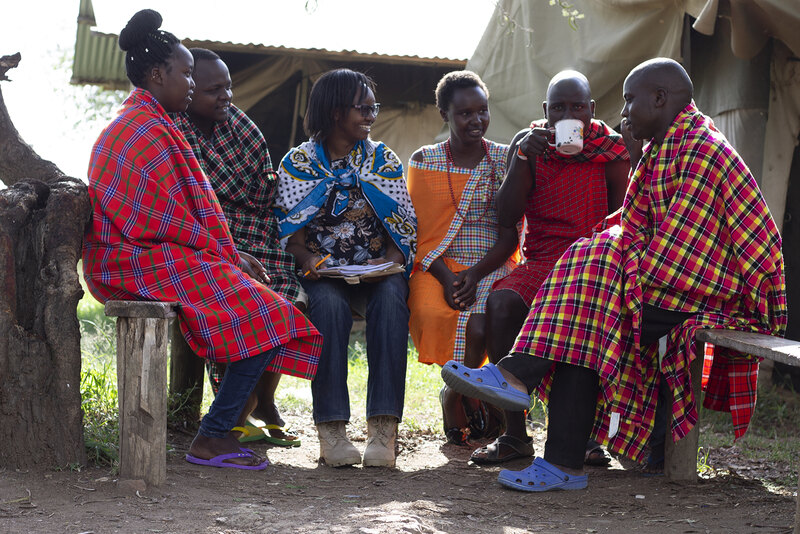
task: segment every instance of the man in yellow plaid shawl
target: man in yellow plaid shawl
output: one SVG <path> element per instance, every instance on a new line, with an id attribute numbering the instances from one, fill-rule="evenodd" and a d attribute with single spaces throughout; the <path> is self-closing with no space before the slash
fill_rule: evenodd
<path id="1" fill-rule="evenodd" d="M 780 236 L 757 185 L 741 158 L 692 100 L 693 85 L 684 69 L 673 60 L 658 57 L 634 68 L 624 82 L 623 134 L 634 155 L 637 140 L 648 141 L 631 180 L 621 210 L 604 221 L 607 228 L 591 238 L 577 241 L 559 260 L 537 294 L 511 354 L 497 364 L 473 370 L 451 361 L 442 368 L 443 379 L 455 390 L 511 410 L 527 409 L 533 390 L 549 403 L 549 423 L 544 455 L 523 471 L 502 471 L 497 479 L 505 486 L 524 491 L 586 488 L 588 478 L 583 472 L 584 447 L 590 435 L 613 451 L 639 460 L 652 430 L 661 375 L 673 396 L 671 428 L 674 440 L 683 437 L 697 422 L 697 409 L 688 370 L 694 355 L 694 332 L 701 327 L 723 327 L 779 335 L 784 332 L 787 316 Z M 731 411 L 737 437 L 745 432 L 755 401 L 757 361 L 740 357 L 735 360 L 717 348 L 706 397 L 706 406 Z M 667 334 L 667 353 L 659 360 L 656 340 Z"/>

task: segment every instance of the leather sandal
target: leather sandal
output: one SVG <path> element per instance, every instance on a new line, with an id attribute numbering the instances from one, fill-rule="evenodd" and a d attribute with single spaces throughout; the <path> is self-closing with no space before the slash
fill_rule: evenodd
<path id="1" fill-rule="evenodd" d="M 602 446 L 598 445 L 594 447 L 586 449 L 584 463 L 586 465 L 598 467 L 605 467 L 609 465 L 612 459 L 610 455 L 604 450 Z"/>
<path id="2" fill-rule="evenodd" d="M 498 464 L 521 458 L 530 457 L 534 456 L 535 452 L 532 443 L 532 438 L 528 437 L 525 441 L 513 436 L 503 434 L 487 445 L 476 449 L 471 455 L 470 460 L 477 464 Z M 505 447 L 512 452 L 501 456 L 501 447 Z"/>

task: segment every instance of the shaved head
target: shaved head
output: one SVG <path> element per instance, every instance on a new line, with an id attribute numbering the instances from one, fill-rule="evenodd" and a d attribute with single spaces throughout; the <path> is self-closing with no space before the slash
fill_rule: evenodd
<path id="1" fill-rule="evenodd" d="M 587 95 L 591 95 L 591 91 L 588 79 L 580 72 L 573 70 L 563 70 L 555 75 L 549 82 L 547 90 L 547 99 L 549 100 L 551 91 L 554 86 L 561 84 L 561 82 L 567 82 L 571 84 L 583 87 L 585 90 Z"/>
<path id="2" fill-rule="evenodd" d="M 623 96 L 625 103 L 622 113 L 626 125 L 634 138 L 645 141 L 653 139 L 660 143 L 677 115 L 691 103 L 693 95 L 693 85 L 685 69 L 677 62 L 668 58 L 655 58 L 644 62 L 634 68 L 626 78 L 623 85 Z"/>
<path id="3" fill-rule="evenodd" d="M 678 62 L 669 58 L 654 58 L 640 64 L 631 71 L 627 79 L 632 80 L 636 79 L 646 88 L 654 90 L 660 88 L 677 97 L 677 102 L 682 103 L 681 108 L 688 104 L 693 96 L 693 84 L 686 71 Z"/>
<path id="4" fill-rule="evenodd" d="M 588 80 L 582 73 L 574 70 L 564 70 L 555 75 L 549 83 L 545 100 L 543 106 L 544 115 L 550 127 L 554 127 L 558 121 L 566 119 L 578 119 L 584 124 L 584 134 L 588 133 L 590 124 L 594 114 L 595 104 L 591 97 L 591 92 Z"/>

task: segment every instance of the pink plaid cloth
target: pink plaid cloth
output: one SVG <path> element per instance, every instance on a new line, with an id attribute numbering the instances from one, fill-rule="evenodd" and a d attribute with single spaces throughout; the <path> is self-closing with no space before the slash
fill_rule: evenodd
<path id="1" fill-rule="evenodd" d="M 756 183 L 741 159 L 708 118 L 690 104 L 676 117 L 661 145 L 649 144 L 631 180 L 621 212 L 620 223 L 589 239 L 578 240 L 560 259 L 538 293 L 513 351 L 597 370 L 601 381 L 593 436 L 614 451 L 638 461 L 652 429 L 661 371 L 675 397 L 671 427 L 674 439 L 682 438 L 698 420 L 689 371 L 697 328 L 712 326 L 732 328 L 780 335 L 786 327 L 786 308 L 780 237 Z M 723 358 L 714 363 L 709 383 L 709 406 L 732 410 L 737 438 L 745 432 L 755 401 L 755 359 L 739 359 L 732 364 Z M 641 309 L 644 303 L 668 309 L 697 314 L 669 333 L 667 352 L 659 366 L 656 345 L 638 350 Z M 546 399 L 551 380 L 547 376 L 538 392 Z"/>

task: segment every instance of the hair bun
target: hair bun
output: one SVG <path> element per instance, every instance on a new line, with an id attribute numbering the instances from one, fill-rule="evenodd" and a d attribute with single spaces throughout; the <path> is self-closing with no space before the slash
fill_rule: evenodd
<path id="1" fill-rule="evenodd" d="M 157 11 L 150 9 L 145 9 L 134 14 L 125 27 L 120 33 L 119 38 L 119 46 L 123 51 L 127 51 L 145 40 L 148 34 L 160 28 L 163 20 L 161 15 Z"/>

